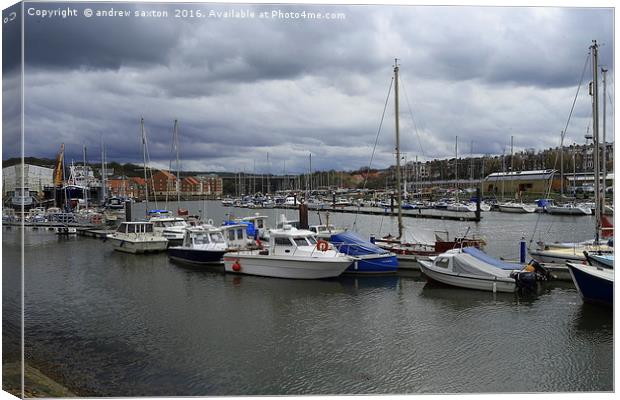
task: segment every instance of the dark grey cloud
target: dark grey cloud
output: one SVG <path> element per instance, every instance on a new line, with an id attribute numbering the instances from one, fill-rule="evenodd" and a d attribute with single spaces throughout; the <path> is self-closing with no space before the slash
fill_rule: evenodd
<path id="1" fill-rule="evenodd" d="M 515 149 L 552 147 L 559 143 L 591 40 L 595 38 L 602 42 L 601 61 L 611 65 L 613 14 L 605 9 L 471 7 L 208 5 L 207 9 L 298 10 L 346 12 L 345 21 L 217 20 L 165 19 L 26 19 L 26 154 L 51 157 L 64 141 L 70 158 L 80 159 L 83 144 L 96 159 L 100 142 L 105 141 L 110 160 L 141 162 L 139 123 L 141 115 L 145 118 L 152 161 L 162 168 L 169 164 L 173 119 L 180 121 L 182 163 L 185 169 L 258 170 L 301 172 L 308 170 L 308 154 L 312 152 L 314 169 L 356 169 L 369 163 L 392 73 L 394 57 L 401 59 L 401 145 L 409 160 L 453 156 L 455 136 L 459 136 L 459 154 L 469 154 L 472 140 L 475 154 L 498 154 L 509 150 L 510 136 L 515 136 Z M 383 168 L 392 162 L 394 142 L 393 105 L 390 101 L 372 165 Z M 589 99 L 584 86 L 566 140 L 582 142 L 590 115 Z M 126 6 L 114 3 L 114 8 L 169 9 L 174 6 L 145 4 Z M 89 7 L 110 8 L 101 4 Z"/>

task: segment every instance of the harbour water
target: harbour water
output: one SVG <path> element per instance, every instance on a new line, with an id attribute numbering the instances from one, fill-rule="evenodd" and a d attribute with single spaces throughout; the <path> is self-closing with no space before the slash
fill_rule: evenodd
<path id="1" fill-rule="evenodd" d="M 165 254 L 139 256 L 114 252 L 109 243 L 86 237 L 62 238 L 47 230 L 24 230 L 25 266 L 25 344 L 27 361 L 44 371 L 53 371 L 71 388 L 84 395 L 129 396 L 224 395 L 383 394 L 501 392 L 613 391 L 613 316 L 611 310 L 583 304 L 572 283 L 550 284 L 534 295 L 495 294 L 431 285 L 419 274 L 379 277 L 343 277 L 328 280 L 300 281 L 225 274 L 219 268 L 193 268 L 170 262 Z M 593 231 L 592 217 L 564 217 L 492 213 L 484 213 L 481 223 L 415 219 L 405 220 L 408 230 L 421 239 L 443 229 L 455 233 L 474 232 L 486 236 L 489 255 L 517 258 L 520 237 L 566 241 L 590 239 Z M 344 214 L 331 213 L 329 222 L 354 229 L 363 235 L 395 233 L 395 218 Z M 220 207 L 219 202 L 184 202 L 181 207 L 219 222 L 230 212 L 240 217 L 258 212 L 272 217 L 271 225 L 284 210 L 251 210 Z M 4 294 L 16 290 L 7 286 L 6 276 L 19 276 L 21 228 L 3 229 Z M 18 302 L 4 303 L 5 320 L 19 313 Z M 133 215 L 143 215 L 144 204 L 134 204 Z M 288 219 L 296 219 L 296 212 L 286 211 Z M 318 222 L 317 214 L 310 212 L 311 222 Z"/>

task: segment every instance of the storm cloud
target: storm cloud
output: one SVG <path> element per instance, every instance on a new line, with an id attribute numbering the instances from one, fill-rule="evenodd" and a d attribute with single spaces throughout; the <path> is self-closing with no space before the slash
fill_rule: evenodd
<path id="1" fill-rule="evenodd" d="M 108 159 L 123 162 L 141 162 L 140 117 L 144 117 L 153 165 L 163 167 L 169 166 L 173 120 L 179 120 L 182 164 L 185 170 L 281 172 L 306 172 L 312 152 L 313 170 L 352 169 L 368 166 L 390 84 L 395 56 L 401 65 L 400 110 L 402 148 L 409 160 L 418 156 L 420 160 L 453 156 L 456 135 L 461 154 L 502 154 L 514 136 L 516 149 L 553 147 L 559 144 L 593 38 L 601 42 L 600 60 L 610 69 L 608 91 L 613 95 L 613 14 L 611 9 L 579 8 L 269 5 L 193 5 L 188 8 L 221 11 L 239 10 L 270 13 L 275 10 L 344 13 L 345 19 L 323 20 L 239 18 L 173 18 L 176 5 L 150 4 L 75 4 L 79 17 L 60 19 L 25 15 L 25 155 L 51 158 L 65 142 L 69 157 L 80 161 L 83 144 L 96 160 L 102 140 L 107 146 Z M 586 85 L 590 78 L 589 64 L 565 141 L 582 143 L 591 118 L 591 107 Z M 372 166 L 385 167 L 392 163 L 394 147 L 393 95 L 389 101 Z M 84 18 L 84 9 L 103 10 L 113 8 L 126 11 L 147 10 L 168 11 L 168 18 Z M 65 3 L 32 4 L 36 8 L 63 8 Z M 13 150 L 4 148 L 3 158 Z"/>

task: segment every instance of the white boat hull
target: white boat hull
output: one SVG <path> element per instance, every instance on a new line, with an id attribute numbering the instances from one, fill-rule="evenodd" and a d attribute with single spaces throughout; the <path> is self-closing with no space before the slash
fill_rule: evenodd
<path id="1" fill-rule="evenodd" d="M 168 240 L 161 238 L 154 238 L 153 240 L 143 241 L 135 241 L 111 237 L 108 237 L 112 244 L 114 250 L 133 254 L 137 254 L 144 253 L 166 251 L 168 244 Z"/>
<path id="2" fill-rule="evenodd" d="M 554 215 L 592 215 L 592 210 L 588 208 L 578 207 L 558 207 L 548 206 L 546 209 L 547 213 Z"/>
<path id="3" fill-rule="evenodd" d="M 352 263 L 353 259 L 346 257 L 334 257 L 332 258 L 320 257 L 276 256 L 267 256 L 258 254 L 258 252 L 251 252 L 245 253 L 242 252 L 238 253 L 228 253 L 224 255 L 225 270 L 229 272 L 270 277 L 297 279 L 316 279 L 336 277 L 342 274 Z M 234 267 L 235 263 L 240 267 L 237 271 Z"/>
<path id="4" fill-rule="evenodd" d="M 438 272 L 431 268 L 432 262 L 420 261 L 420 269 L 428 278 L 444 284 L 469 289 L 497 292 L 503 292 L 510 293 L 515 292 L 517 288 L 516 283 L 513 279 L 491 278 L 482 277 L 470 275 L 448 273 Z"/>
<path id="5" fill-rule="evenodd" d="M 513 213 L 528 213 L 535 212 L 536 208 L 534 207 L 522 206 L 510 206 L 500 205 L 498 209 L 502 212 Z"/>

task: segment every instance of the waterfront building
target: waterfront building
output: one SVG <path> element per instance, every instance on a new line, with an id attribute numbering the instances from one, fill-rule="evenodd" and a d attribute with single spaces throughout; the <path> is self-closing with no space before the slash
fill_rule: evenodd
<path id="1" fill-rule="evenodd" d="M 197 195 L 201 194 L 202 186 L 200 181 L 197 178 L 189 176 L 191 177 L 186 177 L 181 180 L 181 192 L 188 195 Z"/>
<path id="2" fill-rule="evenodd" d="M 515 194 L 520 194 L 525 195 L 529 194 L 538 196 L 547 193 L 550 184 L 552 190 L 557 191 L 560 187 L 560 180 L 556 170 L 552 169 L 544 170 L 521 171 L 509 172 L 497 172 L 491 174 L 484 178 L 483 186 L 485 194 L 500 196 L 503 194 L 507 196 L 511 196 Z"/>
<path id="3" fill-rule="evenodd" d="M 16 187 L 26 187 L 33 191 L 40 193 L 43 193 L 44 189 L 54 186 L 53 179 L 53 168 L 50 168 L 27 164 L 18 164 L 11 166 L 2 169 L 3 195 L 14 191 Z M 22 165 L 23 167 L 23 176 L 22 173 Z"/>
<path id="4" fill-rule="evenodd" d="M 176 193 L 176 179 L 175 175 L 168 171 L 160 170 L 153 175 L 153 191 L 155 195 L 162 195 Z"/>
<path id="5" fill-rule="evenodd" d="M 203 194 L 210 195 L 221 196 L 223 192 L 223 179 L 215 174 L 209 174 L 207 175 L 201 175 L 197 177 L 202 185 L 200 192 Z"/>

